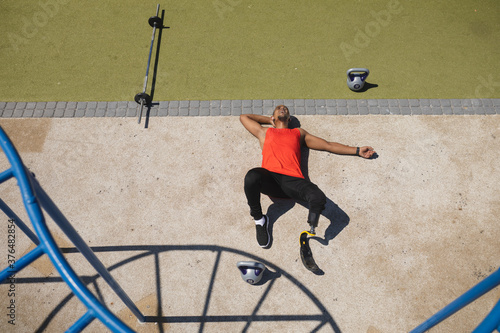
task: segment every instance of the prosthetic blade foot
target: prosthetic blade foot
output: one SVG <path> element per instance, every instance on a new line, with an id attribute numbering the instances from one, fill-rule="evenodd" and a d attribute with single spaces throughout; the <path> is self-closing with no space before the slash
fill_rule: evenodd
<path id="1" fill-rule="evenodd" d="M 312 233 L 307 231 L 303 231 L 300 235 L 300 255 L 302 262 L 307 269 L 315 273 L 316 273 L 320 271 L 320 269 L 315 262 L 310 248 L 309 243 L 308 235 L 314 236 L 315 234 Z M 314 229 L 310 230 L 314 232 Z"/>

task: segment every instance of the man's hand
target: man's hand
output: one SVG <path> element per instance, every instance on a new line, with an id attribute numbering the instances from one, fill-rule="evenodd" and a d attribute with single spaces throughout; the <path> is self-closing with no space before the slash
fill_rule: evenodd
<path id="1" fill-rule="evenodd" d="M 372 147 L 366 146 L 362 146 L 364 147 L 360 147 L 359 152 L 359 156 L 367 159 L 371 158 L 376 153 Z"/>
<path id="2" fill-rule="evenodd" d="M 276 126 L 274 116 L 272 116 L 270 117 L 271 123 L 269 123 L 273 126 L 272 127 L 276 128 Z"/>

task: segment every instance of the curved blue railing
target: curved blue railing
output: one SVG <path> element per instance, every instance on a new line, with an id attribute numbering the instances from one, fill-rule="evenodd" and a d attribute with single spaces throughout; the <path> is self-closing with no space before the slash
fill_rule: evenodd
<path id="1" fill-rule="evenodd" d="M 500 269 L 499 269 L 477 284 L 462 295 L 439 311 L 427 320 L 411 331 L 410 333 L 421 333 L 425 332 L 450 316 L 496 287 L 500 285 Z M 488 315 L 485 318 L 476 328 L 472 333 L 490 333 L 496 330 L 500 332 L 500 299 Z"/>
<path id="2" fill-rule="evenodd" d="M 68 222 L 46 194 L 33 176 L 24 165 L 17 151 L 3 129 L 0 126 L 0 145 L 12 167 L 0 173 L 0 184 L 12 178 L 17 180 L 24 206 L 35 230 L 36 236 L 0 198 L 0 208 L 10 218 L 15 221 L 16 226 L 20 229 L 36 244 L 36 248 L 17 260 L 13 265 L 6 268 L 0 272 L 0 283 L 23 269 L 44 254 L 47 254 L 62 278 L 68 285 L 72 291 L 87 308 L 87 312 L 70 327 L 67 332 L 80 332 L 95 319 L 99 320 L 113 332 L 134 332 L 119 319 L 103 304 L 92 294 L 64 258 L 47 227 L 42 210 L 42 206 L 78 249 L 94 267 L 142 323 L 146 319 L 111 276 L 107 270 Z"/>

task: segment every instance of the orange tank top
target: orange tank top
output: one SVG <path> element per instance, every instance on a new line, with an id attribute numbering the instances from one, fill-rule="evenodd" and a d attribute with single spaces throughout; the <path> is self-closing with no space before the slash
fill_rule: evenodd
<path id="1" fill-rule="evenodd" d="M 304 178 L 300 166 L 301 155 L 300 144 L 300 138 L 301 136 L 299 128 L 291 129 L 284 129 L 268 128 L 267 131 L 262 152 L 263 158 L 262 163 L 262 167 L 272 172 L 300 178 Z"/>

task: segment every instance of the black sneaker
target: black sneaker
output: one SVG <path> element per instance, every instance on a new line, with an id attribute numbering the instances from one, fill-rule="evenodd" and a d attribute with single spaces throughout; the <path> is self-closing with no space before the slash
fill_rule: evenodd
<path id="1" fill-rule="evenodd" d="M 260 246 L 264 248 L 268 246 L 270 242 L 270 236 L 268 230 L 269 225 L 269 221 L 268 217 L 264 214 L 265 222 L 263 226 L 259 225 L 256 224 L 256 237 L 258 242 Z"/>

